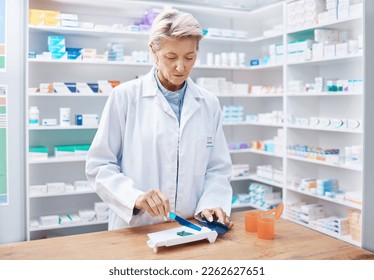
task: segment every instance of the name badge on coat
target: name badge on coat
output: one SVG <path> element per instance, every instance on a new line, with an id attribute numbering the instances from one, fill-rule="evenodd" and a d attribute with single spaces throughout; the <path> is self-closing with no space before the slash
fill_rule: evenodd
<path id="1" fill-rule="evenodd" d="M 214 145 L 214 141 L 213 136 L 207 136 L 206 141 L 206 147 L 213 147 Z"/>

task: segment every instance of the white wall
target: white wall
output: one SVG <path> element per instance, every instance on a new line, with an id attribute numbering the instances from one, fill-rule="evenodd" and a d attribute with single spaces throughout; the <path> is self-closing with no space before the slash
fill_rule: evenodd
<path id="1" fill-rule="evenodd" d="M 24 113 L 25 77 L 25 72 L 26 50 L 25 46 L 26 38 L 26 1 L 22 0 L 6 0 L 7 8 L 7 40 L 6 44 L 7 52 L 6 73 L 0 73 L 0 84 L 8 84 L 7 97 L 8 104 L 7 109 L 8 128 L 7 133 L 8 149 L 7 153 L 8 157 L 8 174 L 9 206 L 0 206 L 0 243 L 5 243 L 21 241 L 25 240 L 26 236 L 25 203 L 25 168 L 24 164 L 25 160 L 25 117 Z"/>

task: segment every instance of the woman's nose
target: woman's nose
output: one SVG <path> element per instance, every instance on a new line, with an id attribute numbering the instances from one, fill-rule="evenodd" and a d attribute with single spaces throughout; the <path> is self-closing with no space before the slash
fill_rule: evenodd
<path id="1" fill-rule="evenodd" d="M 176 71 L 177 69 L 178 73 L 183 73 L 185 69 L 185 67 L 183 61 L 178 61 L 176 67 Z"/>

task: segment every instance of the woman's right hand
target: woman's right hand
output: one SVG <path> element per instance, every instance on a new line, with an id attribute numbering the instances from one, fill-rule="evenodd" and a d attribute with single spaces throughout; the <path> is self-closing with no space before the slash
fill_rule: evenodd
<path id="1" fill-rule="evenodd" d="M 135 208 L 141 210 L 145 210 L 149 215 L 153 217 L 157 216 L 168 217 L 168 213 L 170 212 L 170 208 L 169 199 L 160 192 L 159 190 L 151 189 L 145 193 L 138 197 L 138 198 L 135 203 Z"/>

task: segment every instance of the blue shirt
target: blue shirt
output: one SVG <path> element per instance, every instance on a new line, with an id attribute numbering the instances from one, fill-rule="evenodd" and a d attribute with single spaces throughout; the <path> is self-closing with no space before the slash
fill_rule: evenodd
<path id="1" fill-rule="evenodd" d="M 177 118 L 179 123 L 180 123 L 180 117 L 182 109 L 184 96 L 186 91 L 187 86 L 187 82 L 185 80 L 183 87 L 180 89 L 176 91 L 171 91 L 165 88 L 161 83 L 158 76 L 158 71 L 155 71 L 155 77 L 159 90 L 161 91 L 165 98 L 168 102 L 173 110 Z"/>

